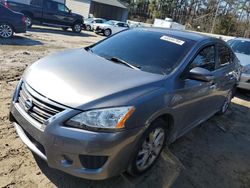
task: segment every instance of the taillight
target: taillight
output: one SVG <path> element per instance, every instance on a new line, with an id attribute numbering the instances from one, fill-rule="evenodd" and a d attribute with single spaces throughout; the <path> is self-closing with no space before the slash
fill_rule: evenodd
<path id="1" fill-rule="evenodd" d="M 6 8 L 10 8 L 10 7 L 7 1 L 6 2 L 5 0 L 4 5 Z"/>
<path id="2" fill-rule="evenodd" d="M 22 22 L 26 25 L 26 17 L 24 15 L 22 18 Z"/>

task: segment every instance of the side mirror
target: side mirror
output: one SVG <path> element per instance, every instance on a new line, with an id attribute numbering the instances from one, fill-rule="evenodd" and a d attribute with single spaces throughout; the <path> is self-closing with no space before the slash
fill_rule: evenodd
<path id="1" fill-rule="evenodd" d="M 69 10 L 70 15 L 72 12 L 72 10 Z"/>
<path id="2" fill-rule="evenodd" d="M 191 69 L 188 74 L 188 78 L 191 79 L 200 81 L 209 82 L 213 80 L 214 78 L 213 74 L 208 70 L 200 67 L 196 67 L 192 69 Z"/>

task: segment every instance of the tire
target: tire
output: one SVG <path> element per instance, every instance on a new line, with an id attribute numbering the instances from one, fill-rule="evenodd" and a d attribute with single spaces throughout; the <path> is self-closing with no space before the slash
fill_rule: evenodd
<path id="1" fill-rule="evenodd" d="M 25 20 L 27 28 L 31 28 L 33 24 L 33 22 L 32 17 L 28 15 L 26 15 L 25 14 L 26 20 Z"/>
<path id="2" fill-rule="evenodd" d="M 166 143 L 167 135 L 167 128 L 166 123 L 163 119 L 158 119 L 153 122 L 145 132 L 141 138 L 139 142 L 135 153 L 127 171 L 130 175 L 135 176 L 139 175 L 145 172 L 151 168 L 157 160 L 159 158 L 160 154 Z M 158 138 L 159 140 L 157 148 L 152 142 L 155 143 Z"/>
<path id="3" fill-rule="evenodd" d="M 92 30 L 90 25 L 86 25 L 86 29 L 87 31 L 91 31 Z"/>
<path id="4" fill-rule="evenodd" d="M 73 32 L 78 33 L 80 33 L 82 29 L 81 23 L 75 23 L 72 28 Z"/>
<path id="5" fill-rule="evenodd" d="M 109 29 L 105 29 L 103 33 L 106 37 L 110 36 L 112 33 L 113 32 Z"/>
<path id="6" fill-rule="evenodd" d="M 0 23 L 0 37 L 4 38 L 8 39 L 6 38 L 11 38 L 13 36 L 14 32 L 13 28 L 10 24 L 6 23 Z"/>
<path id="7" fill-rule="evenodd" d="M 68 27 L 62 27 L 63 32 L 64 31 L 67 31 L 68 29 Z"/>
<path id="8" fill-rule="evenodd" d="M 232 99 L 234 95 L 234 93 L 236 89 L 236 88 L 232 89 L 231 89 L 228 93 L 224 102 L 220 110 L 220 112 L 219 110 L 217 114 L 219 115 L 222 115 L 226 113 L 230 105 Z"/>

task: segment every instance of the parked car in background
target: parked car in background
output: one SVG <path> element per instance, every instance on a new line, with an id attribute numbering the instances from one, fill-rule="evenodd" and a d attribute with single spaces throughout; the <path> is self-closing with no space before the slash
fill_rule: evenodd
<path id="1" fill-rule="evenodd" d="M 66 30 L 71 27 L 73 31 L 79 33 L 81 32 L 83 24 L 83 16 L 73 13 L 63 4 L 55 1 L 49 0 L 32 0 L 28 1 L 18 0 L 1 0 L 3 5 L 15 11 L 23 13 L 26 17 L 26 23 L 29 28 L 34 24 L 41 25 L 51 26 L 56 27 L 60 27 L 64 30 Z"/>
<path id="2" fill-rule="evenodd" d="M 23 142 L 35 153 L 47 162 L 49 166 L 79 177 L 90 179 L 105 179 L 119 174 L 127 170 L 131 175 L 138 175 L 149 169 L 156 161 L 166 143 L 170 144 L 185 133 L 217 113 L 222 113 L 226 112 L 233 96 L 240 72 L 240 65 L 231 48 L 222 40 L 188 32 L 172 30 L 151 28 L 126 30 L 88 47 L 58 53 L 39 60 L 31 65 L 25 72 L 16 89 L 11 103 L 10 118 Z"/>
<path id="3" fill-rule="evenodd" d="M 237 38 L 235 39 L 229 40 L 228 43 L 231 47 L 235 53 L 240 62 L 243 67 L 241 78 L 238 87 L 240 88 L 250 90 L 250 39 L 242 38 Z"/>
<path id="4" fill-rule="evenodd" d="M 100 33 L 104 34 L 105 36 L 109 36 L 117 33 L 124 30 L 129 29 L 129 25 L 127 23 L 113 20 L 109 20 L 111 21 L 108 21 L 102 24 L 95 25 L 94 28 L 95 32 L 99 34 Z"/>
<path id="5" fill-rule="evenodd" d="M 12 37 L 14 33 L 25 33 L 26 31 L 26 24 L 25 20 L 26 20 L 23 14 L 15 12 L 5 7 L 1 4 L 0 5 L 0 37 L 4 38 L 8 38 Z"/>
<path id="6" fill-rule="evenodd" d="M 87 31 L 91 31 L 94 30 L 94 26 L 99 26 L 97 25 L 102 24 L 106 22 L 107 22 L 107 20 L 100 18 L 89 18 L 85 20 L 84 21 L 84 27 Z"/>

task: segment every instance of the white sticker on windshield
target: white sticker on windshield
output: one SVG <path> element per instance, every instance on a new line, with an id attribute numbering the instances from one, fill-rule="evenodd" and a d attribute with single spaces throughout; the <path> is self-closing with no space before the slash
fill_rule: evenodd
<path id="1" fill-rule="evenodd" d="M 182 45 L 186 42 L 172 37 L 166 36 L 165 35 L 163 36 L 159 39 L 163 40 L 174 43 L 180 45 Z"/>

